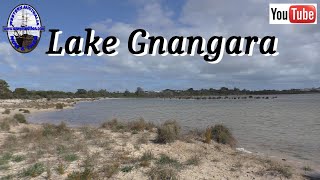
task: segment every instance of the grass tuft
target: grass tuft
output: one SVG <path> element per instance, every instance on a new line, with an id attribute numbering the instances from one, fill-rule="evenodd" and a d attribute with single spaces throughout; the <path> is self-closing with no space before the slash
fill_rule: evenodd
<path id="1" fill-rule="evenodd" d="M 150 169 L 147 174 L 151 180 L 177 180 L 179 179 L 178 176 L 176 169 L 173 168 L 169 166 L 157 166 Z"/>
<path id="2" fill-rule="evenodd" d="M 43 163 L 37 163 L 33 165 L 28 167 L 27 169 L 24 169 L 21 175 L 23 176 L 21 177 L 36 177 L 40 175 L 44 172 L 45 172 L 46 169 Z"/>
<path id="3" fill-rule="evenodd" d="M 176 168 L 180 168 L 182 166 L 180 162 L 179 161 L 168 156 L 164 154 L 161 154 L 159 159 L 156 162 L 156 164 L 161 165 L 168 165 L 172 166 Z"/>

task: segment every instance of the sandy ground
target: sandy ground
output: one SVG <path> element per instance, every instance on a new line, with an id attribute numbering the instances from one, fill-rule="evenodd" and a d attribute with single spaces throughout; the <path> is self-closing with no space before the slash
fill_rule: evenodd
<path id="1" fill-rule="evenodd" d="M 21 124 L 12 122 L 9 130 L 0 130 L 0 179 L 82 179 L 162 179 L 161 175 L 172 175 L 173 179 L 273 179 L 305 179 L 302 175 L 303 171 L 289 165 L 284 162 L 238 151 L 226 145 L 222 145 L 214 142 L 207 144 L 195 137 L 189 136 L 169 144 L 158 144 L 153 142 L 157 135 L 156 129 L 139 131 L 116 131 L 108 129 L 91 127 L 71 128 L 60 126 L 50 126 L 30 124 Z M 56 99 L 51 101 L 41 100 L 34 101 L 28 100 L 0 100 L 0 112 L 10 108 L 10 114 L 0 114 L 0 122 L 12 117 L 16 113 L 21 113 L 20 109 L 27 109 L 32 113 L 43 111 L 54 111 L 56 103 L 64 103 L 67 108 L 71 108 L 75 102 L 93 100 L 91 99 Z M 153 157 L 143 158 L 146 153 Z M 33 165 L 38 164 L 38 169 Z"/>

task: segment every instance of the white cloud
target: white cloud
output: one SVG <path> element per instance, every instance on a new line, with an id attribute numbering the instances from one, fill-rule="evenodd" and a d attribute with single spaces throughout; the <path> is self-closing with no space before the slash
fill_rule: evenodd
<path id="1" fill-rule="evenodd" d="M 249 85 L 252 88 L 259 88 L 264 82 L 271 87 L 276 81 L 276 87 L 284 88 L 288 85 L 301 87 L 307 85 L 295 81 L 295 78 L 311 80 L 309 77 L 313 77 L 309 84 L 314 84 L 314 77 L 320 78 L 319 70 L 312 67 L 319 66 L 319 61 L 317 61 L 320 36 L 317 31 L 313 32 L 313 28 L 309 26 L 279 25 L 269 25 L 268 20 L 268 2 L 252 0 L 237 2 L 233 1 L 191 0 L 187 0 L 178 18 L 173 18 L 174 15 L 172 10 L 164 8 L 160 1 L 144 1 L 140 4 L 141 8 L 138 12 L 138 19 L 130 24 L 109 21 L 95 23 L 91 26 L 102 32 L 106 32 L 120 37 L 121 41 L 120 52 L 118 56 L 113 58 L 104 57 L 113 68 L 117 67 L 121 73 L 121 71 L 136 73 L 149 73 L 145 76 L 159 76 L 165 79 L 169 78 L 178 79 L 199 79 L 206 80 L 207 83 L 217 84 L 225 82 L 237 82 L 235 85 L 244 87 Z M 154 57 L 148 56 L 136 58 L 127 51 L 127 40 L 130 33 L 133 29 L 138 27 L 146 29 L 152 35 L 161 35 L 168 37 L 175 35 L 200 35 L 206 37 L 217 35 L 231 36 L 233 35 L 250 36 L 257 35 L 259 36 L 274 35 L 279 38 L 279 49 L 280 55 L 277 57 L 267 57 L 257 54 L 252 57 L 231 57 L 226 55 L 220 64 L 214 65 L 207 64 L 200 56 L 190 57 L 176 57 L 170 56 L 164 57 L 160 56 Z M 279 85 L 282 81 L 284 86 Z"/>

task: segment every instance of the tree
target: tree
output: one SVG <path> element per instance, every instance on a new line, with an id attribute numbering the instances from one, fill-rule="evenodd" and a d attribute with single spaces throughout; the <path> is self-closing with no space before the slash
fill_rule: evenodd
<path id="1" fill-rule="evenodd" d="M 17 97 L 24 97 L 28 94 L 28 90 L 25 88 L 16 88 L 13 93 L 15 93 L 13 94 Z"/>
<path id="2" fill-rule="evenodd" d="M 8 83 L 4 80 L 0 79 L 0 98 L 11 98 L 12 92 L 10 91 Z"/>
<path id="3" fill-rule="evenodd" d="M 141 87 L 137 87 L 136 92 L 135 91 L 136 96 L 140 96 L 144 95 L 144 91 Z"/>
<path id="4" fill-rule="evenodd" d="M 77 89 L 77 90 L 76 94 L 80 94 L 78 95 L 83 94 L 87 94 L 87 91 L 84 89 Z"/>
<path id="5" fill-rule="evenodd" d="M 124 96 L 128 97 L 129 95 L 130 97 L 130 93 L 129 90 L 126 89 L 124 93 Z"/>

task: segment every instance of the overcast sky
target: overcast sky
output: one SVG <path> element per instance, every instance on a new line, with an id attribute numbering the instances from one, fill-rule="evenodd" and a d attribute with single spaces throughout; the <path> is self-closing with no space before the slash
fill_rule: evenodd
<path id="1" fill-rule="evenodd" d="M 18 87 L 41 90 L 62 90 L 73 91 L 79 88 L 92 89 L 106 89 L 111 91 L 128 89 L 133 91 L 138 85 L 147 90 L 159 90 L 169 88 L 173 89 L 204 88 L 236 87 L 250 89 L 281 89 L 315 87 L 320 87 L 320 24 L 314 25 L 269 25 L 268 2 L 261 0 L 245 0 L 241 1 L 215 0 L 126 0 L 119 1 L 98 0 L 60 1 L 34 1 L 27 2 L 37 10 L 46 29 L 37 48 L 29 54 L 19 54 L 10 46 L 5 32 L 0 32 L 0 79 L 4 79 L 11 85 L 11 89 Z M 262 37 L 268 35 L 279 37 L 278 57 L 265 57 L 257 52 L 251 57 L 231 57 L 226 54 L 219 64 L 208 64 L 199 56 L 190 57 L 156 56 L 135 57 L 127 50 L 127 41 L 131 32 L 138 28 L 142 28 L 148 31 L 152 35 L 161 35 L 168 38 L 175 35 L 192 36 L 198 35 L 207 38 L 216 35 L 227 37 L 234 35 L 243 36 L 252 36 L 256 35 Z M 84 29 L 90 27 L 95 29 L 98 36 L 105 37 L 112 35 L 118 37 L 121 41 L 118 55 L 114 57 L 103 56 L 81 57 L 49 57 L 44 53 L 48 50 L 50 34 L 47 29 L 58 28 L 64 32 L 59 40 L 61 45 L 70 35 L 86 35 Z M 27 3 L 24 1 L 5 1 L 0 7 L 1 12 L 0 25 L 5 26 L 11 10 L 20 3 Z M 293 2 L 288 0 L 283 2 Z"/>

